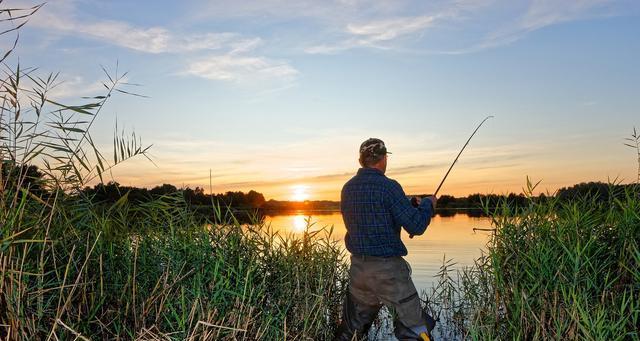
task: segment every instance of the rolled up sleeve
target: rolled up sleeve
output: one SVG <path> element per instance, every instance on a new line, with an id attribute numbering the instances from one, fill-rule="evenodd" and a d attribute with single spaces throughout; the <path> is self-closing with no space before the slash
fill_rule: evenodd
<path id="1" fill-rule="evenodd" d="M 433 208 L 430 200 L 426 199 L 421 201 L 421 202 L 418 208 L 412 206 L 410 201 L 406 196 L 400 184 L 393 180 L 388 191 L 388 195 L 390 210 L 395 221 L 401 225 L 410 235 L 422 235 L 425 231 L 430 222 L 433 211 Z"/>

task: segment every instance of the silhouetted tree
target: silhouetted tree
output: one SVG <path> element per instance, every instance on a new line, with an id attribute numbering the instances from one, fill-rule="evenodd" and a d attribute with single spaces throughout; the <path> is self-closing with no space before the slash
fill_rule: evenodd
<path id="1" fill-rule="evenodd" d="M 610 189 L 611 189 L 609 185 L 601 182 L 591 182 L 587 183 L 581 183 L 573 186 L 562 188 L 558 191 L 557 196 L 560 200 L 571 200 L 587 198 L 595 199 L 597 201 L 603 201 L 608 199 L 610 194 Z"/>
<path id="2" fill-rule="evenodd" d="M 149 191 L 150 194 L 158 196 L 170 194 L 172 194 L 178 191 L 178 189 L 174 186 L 170 184 L 162 184 L 164 185 L 154 187 L 150 190 Z"/>
<path id="3" fill-rule="evenodd" d="M 265 198 L 264 198 L 263 194 L 257 192 L 253 190 L 251 190 L 247 193 L 246 197 L 246 201 L 249 206 L 258 208 L 262 206 L 265 202 Z"/>
<path id="4" fill-rule="evenodd" d="M 19 187 L 23 189 L 28 189 L 28 191 L 37 196 L 41 196 L 46 193 L 45 186 L 44 174 L 34 165 L 23 165 L 17 166 L 11 161 L 5 161 L 2 166 L 2 183 L 0 186 L 3 190 L 15 190 Z"/>

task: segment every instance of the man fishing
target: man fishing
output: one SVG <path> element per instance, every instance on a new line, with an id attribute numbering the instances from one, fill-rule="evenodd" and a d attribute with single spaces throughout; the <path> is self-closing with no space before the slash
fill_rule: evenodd
<path id="1" fill-rule="evenodd" d="M 410 267 L 403 257 L 407 255 L 407 250 L 400 237 L 401 228 L 411 235 L 422 235 L 430 222 L 437 200 L 436 196 L 430 196 L 418 202 L 417 208 L 413 206 L 398 182 L 385 176 L 388 152 L 383 141 L 375 138 L 369 138 L 361 144 L 359 161 L 361 166 L 356 175 L 344 185 L 341 195 L 341 211 L 347 231 L 345 238 L 346 247 L 351 254 L 351 264 L 349 272 L 349 289 L 343 308 L 343 317 L 335 340 L 351 340 L 355 334 L 358 339 L 365 337 L 382 304 L 394 309 L 396 316 L 394 323 L 396 337 L 400 340 L 430 340 L 430 332 L 436 322 L 423 312 L 417 291 L 411 279 Z"/>

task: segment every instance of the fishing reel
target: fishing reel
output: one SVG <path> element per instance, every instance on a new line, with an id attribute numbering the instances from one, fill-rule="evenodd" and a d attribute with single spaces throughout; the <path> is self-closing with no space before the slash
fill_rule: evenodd
<path id="1" fill-rule="evenodd" d="M 421 199 L 420 197 L 412 197 L 410 200 L 412 206 L 416 208 L 419 207 Z M 428 194 L 423 197 L 428 197 L 433 196 L 430 194 Z"/>
<path id="2" fill-rule="evenodd" d="M 418 197 L 412 197 L 410 201 L 412 206 L 416 208 L 420 205 L 419 204 Z"/>

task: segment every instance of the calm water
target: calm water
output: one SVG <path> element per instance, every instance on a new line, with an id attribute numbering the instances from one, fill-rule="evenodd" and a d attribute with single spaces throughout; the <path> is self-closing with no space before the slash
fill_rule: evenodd
<path id="1" fill-rule="evenodd" d="M 459 213 L 448 217 L 435 216 L 424 235 L 409 239 L 407 234 L 403 232 L 403 241 L 407 247 L 409 255 L 405 258 L 410 264 L 413 270 L 412 276 L 418 291 L 430 289 L 436 279 L 434 278 L 443 263 L 443 257 L 456 263 L 455 268 L 472 265 L 474 260 L 479 257 L 488 240 L 488 232 L 473 232 L 474 227 L 486 228 L 490 226 L 490 220 L 485 217 L 471 217 L 464 213 Z M 266 222 L 271 224 L 274 229 L 283 233 L 302 233 L 306 225 L 305 219 L 309 216 L 301 212 L 297 214 L 266 216 Z M 330 213 L 312 213 L 311 219 L 318 227 L 334 225 L 334 238 L 344 241 L 344 237 L 346 230 L 340 213 L 335 211 Z"/>

